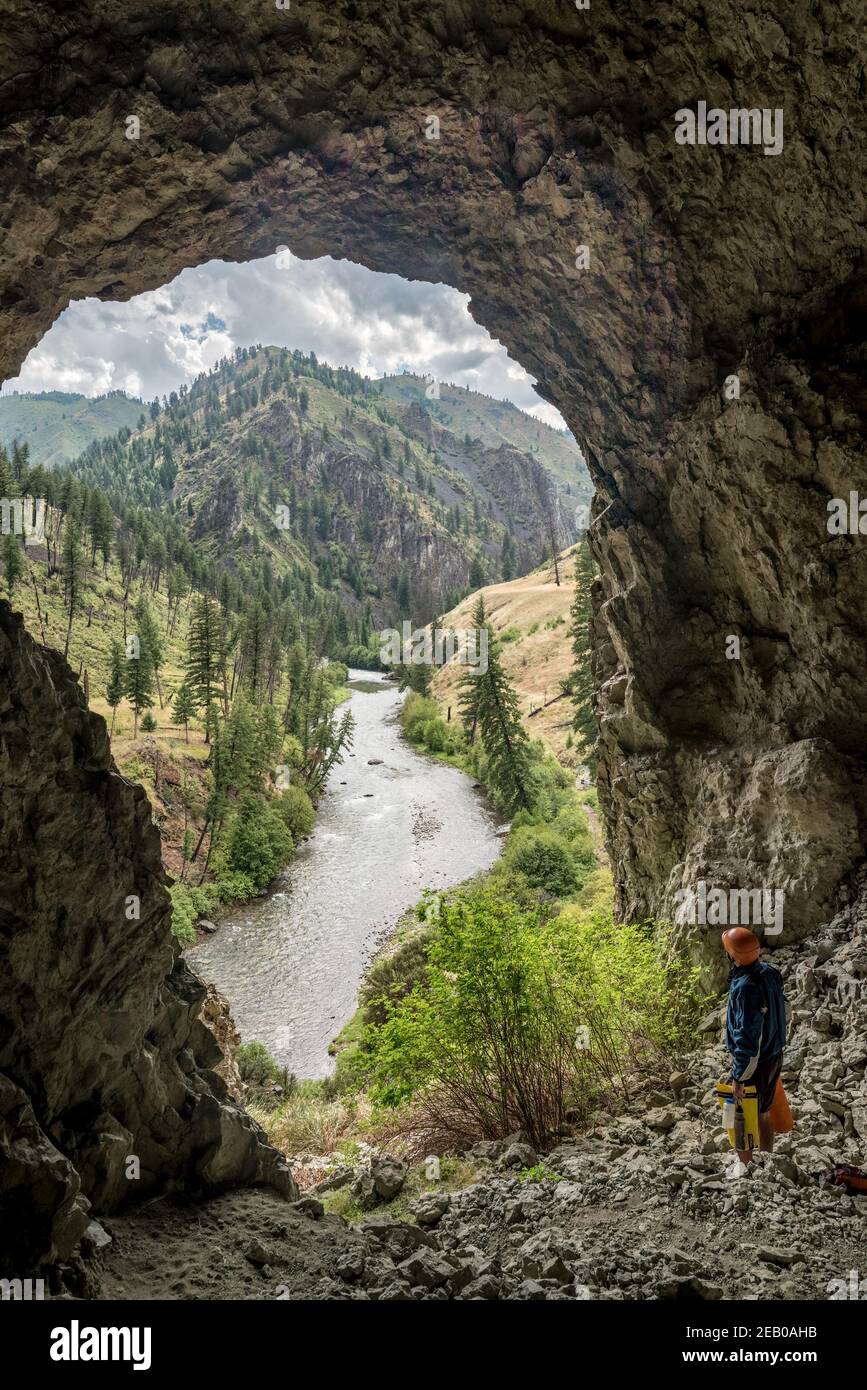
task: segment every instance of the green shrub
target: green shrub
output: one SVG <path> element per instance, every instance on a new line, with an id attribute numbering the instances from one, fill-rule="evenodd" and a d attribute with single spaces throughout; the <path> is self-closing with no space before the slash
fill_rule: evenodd
<path id="1" fill-rule="evenodd" d="M 568 898 L 580 885 L 576 862 L 568 843 L 549 827 L 525 826 L 512 833 L 503 855 L 504 863 L 512 870 L 523 874 L 532 887 L 542 890 L 557 898 Z"/>
<path id="2" fill-rule="evenodd" d="M 411 692 L 406 698 L 401 708 L 400 720 L 403 731 L 410 740 L 417 742 L 421 741 L 423 737 L 422 730 L 424 724 L 439 717 L 438 708 L 434 700 L 424 697 L 415 692 Z"/>
<path id="3" fill-rule="evenodd" d="M 548 1167 L 544 1162 L 519 1171 L 518 1180 L 523 1183 L 539 1183 L 544 1181 L 557 1182 L 564 1181 L 564 1177 Z"/>
<path id="4" fill-rule="evenodd" d="M 295 843 L 309 835 L 315 822 L 315 812 L 309 796 L 301 786 L 290 785 L 271 803 L 274 810 L 281 818 L 289 830 Z"/>
<path id="5" fill-rule="evenodd" d="M 184 944 L 189 944 L 196 940 L 195 924 L 198 919 L 210 915 L 220 903 L 237 896 L 253 896 L 252 892 L 245 895 L 225 892 L 221 881 L 199 885 L 177 882 L 169 889 L 172 902 L 172 932 Z"/>
<path id="6" fill-rule="evenodd" d="M 553 830 L 574 845 L 588 843 L 592 845 L 592 838 L 590 834 L 587 816 L 580 804 L 575 799 L 560 808 L 551 823 Z"/>
<path id="7" fill-rule="evenodd" d="M 141 731 L 148 733 L 154 732 L 157 728 L 157 723 L 152 713 L 148 710 L 143 717 L 140 724 Z"/>
<path id="8" fill-rule="evenodd" d="M 378 957 L 368 969 L 359 990 L 359 1003 L 363 1010 L 364 1021 L 368 1024 L 384 1024 L 389 1009 L 425 979 L 428 949 L 435 936 L 437 928 L 434 922 L 415 930 L 390 954 Z"/>
<path id="9" fill-rule="evenodd" d="M 195 907 L 190 889 L 185 884 L 175 883 L 170 887 L 169 891 L 172 902 L 172 916 L 171 927 L 173 935 L 184 945 L 193 943 L 196 939 L 195 923 L 199 915 Z"/>
<path id="10" fill-rule="evenodd" d="M 348 678 L 348 669 L 347 665 L 340 661 L 330 661 L 325 669 L 324 674 L 326 681 L 330 684 L 336 687 L 344 687 Z"/>
<path id="11" fill-rule="evenodd" d="M 498 639 L 501 644 L 506 644 L 520 640 L 522 634 L 520 628 L 516 626 L 511 626 L 504 630 L 498 635 Z"/>
<path id="12" fill-rule="evenodd" d="M 263 1086 L 270 1082 L 280 1083 L 285 1073 L 273 1059 L 264 1044 L 254 1041 L 239 1045 L 235 1053 L 235 1062 L 242 1080 L 254 1086 Z"/>
<path id="13" fill-rule="evenodd" d="M 522 1128 L 537 1149 L 554 1142 L 562 1135 L 568 1114 L 586 1115 L 617 1091 L 626 1091 L 625 1075 L 668 1058 L 678 1045 L 692 1044 L 702 1003 L 694 972 L 672 957 L 669 940 L 659 927 L 614 925 L 609 912 L 583 913 L 573 907 L 553 917 L 544 907 L 520 907 L 509 895 L 487 888 L 467 892 L 441 909 L 440 928 L 429 945 L 424 979 L 390 1009 L 383 1025 L 367 1029 L 363 1045 L 370 1051 L 373 1100 L 393 1108 L 411 1101 L 420 1124 L 456 1145 L 501 1137 Z"/>
<path id="14" fill-rule="evenodd" d="M 258 890 L 255 884 L 248 874 L 235 870 L 224 870 L 220 872 L 216 885 L 218 889 L 221 902 L 247 901 L 256 895 Z"/>
<path id="15" fill-rule="evenodd" d="M 349 666 L 358 669 L 374 671 L 379 671 L 383 669 L 379 653 L 379 646 L 369 647 L 354 645 L 346 648 L 344 653 Z"/>
<path id="16" fill-rule="evenodd" d="M 425 722 L 421 729 L 424 742 L 429 750 L 436 753 L 445 752 L 450 741 L 448 725 L 438 717 Z"/>
<path id="17" fill-rule="evenodd" d="M 281 867 L 291 859 L 294 845 L 290 831 L 270 804 L 255 795 L 249 795 L 242 801 L 228 837 L 226 863 L 228 868 L 247 874 L 258 889 L 263 888 L 272 881 Z"/>

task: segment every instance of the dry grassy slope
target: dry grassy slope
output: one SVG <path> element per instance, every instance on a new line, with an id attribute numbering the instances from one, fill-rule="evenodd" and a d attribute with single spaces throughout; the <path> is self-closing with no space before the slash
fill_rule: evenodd
<path id="1" fill-rule="evenodd" d="M 576 749 L 565 747 L 571 729 L 572 703 L 567 697 L 554 700 L 572 665 L 570 610 L 574 595 L 575 547 L 559 556 L 560 586 L 555 583 L 553 563 L 549 563 L 518 579 L 488 586 L 471 595 L 444 617 L 442 626 L 469 629 L 478 592 L 482 592 L 492 629 L 497 636 L 518 628 L 520 636 L 502 643 L 502 663 L 519 694 L 521 711 L 532 738 L 541 738 L 562 762 L 571 765 L 581 760 Z M 432 692 L 444 709 L 451 705 L 453 719 L 457 712 L 457 684 L 462 668 L 453 662 L 437 671 Z M 545 701 L 554 702 L 542 708 Z"/>
<path id="2" fill-rule="evenodd" d="M 189 796 L 194 800 L 193 825 L 207 795 L 203 765 L 208 753 L 199 718 L 191 720 L 187 744 L 183 728 L 172 724 L 172 699 L 183 679 L 189 609 L 188 601 L 183 599 L 174 634 L 165 640 L 165 660 L 160 676 L 164 708 L 156 697 L 151 713 L 157 724 L 156 731 L 133 738 L 134 717 L 126 699 L 117 709 L 110 751 L 124 775 L 145 785 L 163 840 L 163 859 L 171 874 L 179 873 L 183 826 L 182 782 L 186 776 Z M 123 585 L 116 560 L 112 560 L 106 577 L 100 564 L 86 566 L 83 578 L 81 609 L 74 618 L 67 661 L 81 679 L 85 670 L 89 678 L 89 707 L 112 725 L 112 711 L 105 698 L 110 669 L 111 641 L 123 642 Z M 28 573 L 11 598 L 12 609 L 22 613 L 27 630 L 35 639 L 63 652 L 67 621 L 60 573 L 46 578 L 46 550 L 39 545 L 27 551 Z M 134 606 L 144 592 L 159 630 L 165 635 L 168 617 L 165 584 L 154 594 L 149 585 L 135 584 L 130 593 L 127 631 L 135 631 Z M 35 577 L 42 616 L 41 625 L 30 576 Z M 2 585 L 3 596 L 8 598 L 8 590 Z"/>

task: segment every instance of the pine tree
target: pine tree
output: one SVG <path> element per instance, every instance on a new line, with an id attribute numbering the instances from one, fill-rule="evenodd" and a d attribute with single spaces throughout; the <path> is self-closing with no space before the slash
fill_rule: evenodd
<path id="1" fill-rule="evenodd" d="M 507 530 L 503 540 L 501 556 L 502 577 L 504 582 L 508 582 L 514 578 L 514 549 L 512 539 L 510 534 Z"/>
<path id="2" fill-rule="evenodd" d="M 483 587 L 485 580 L 485 575 L 481 560 L 479 556 L 475 555 L 471 563 L 469 574 L 469 586 L 473 590 Z"/>
<path id="3" fill-rule="evenodd" d="M 469 671 L 460 679 L 463 698 L 461 709 L 462 720 L 471 710 L 477 723 L 487 761 L 487 781 L 496 800 L 508 814 L 532 808 L 532 777 L 529 742 L 520 718 L 517 695 L 501 665 L 499 649 L 488 633 L 487 670 L 478 669 L 474 676 Z M 487 626 L 483 598 L 480 594 L 473 621 L 480 628 Z M 465 682 L 475 681 L 477 688 L 470 697 Z"/>
<path id="4" fill-rule="evenodd" d="M 396 597 L 401 618 L 409 616 L 411 601 L 411 592 L 410 581 L 407 567 L 404 562 L 401 568 L 398 580 Z"/>
<path id="5" fill-rule="evenodd" d="M 563 693 L 570 695 L 574 703 L 573 730 L 580 734 L 590 750 L 589 761 L 593 762 L 593 751 L 598 735 L 592 704 L 593 687 L 591 657 L 592 586 L 595 570 L 588 544 L 585 539 L 576 547 L 575 568 L 575 594 L 571 608 L 571 632 L 574 667 L 562 685 Z"/>
<path id="6" fill-rule="evenodd" d="M 126 692 L 126 674 L 123 650 L 118 642 L 114 641 L 111 646 L 110 669 L 110 676 L 106 691 L 106 699 L 112 710 L 110 737 L 113 737 L 117 708 L 124 697 Z"/>
<path id="7" fill-rule="evenodd" d="M 64 650 L 64 657 L 68 656 L 69 643 L 74 615 L 81 605 L 81 599 L 84 577 L 84 555 L 81 523 L 77 514 L 70 512 L 65 524 L 63 550 L 61 564 L 63 573 L 64 593 L 69 615 Z"/>
<path id="8" fill-rule="evenodd" d="M 479 708 L 479 688 L 478 677 L 472 668 L 467 668 L 460 677 L 458 683 L 458 700 L 459 716 L 469 743 L 473 745 L 478 730 Z M 479 594 L 472 615 L 472 622 L 476 633 L 477 651 L 483 650 L 481 644 L 483 640 L 490 648 L 492 635 L 488 626 L 483 594 Z"/>
<path id="9" fill-rule="evenodd" d="M 24 573 L 25 567 L 22 547 L 16 535 L 11 530 L 3 539 L 3 564 L 6 584 L 11 598 L 16 584 Z"/>
<path id="10" fill-rule="evenodd" d="M 12 499 L 18 496 L 19 490 L 8 455 L 4 447 L 0 444 L 0 500 L 7 499 Z"/>
<path id="11" fill-rule="evenodd" d="M 155 680 L 161 710 L 163 706 L 159 676 L 160 669 L 164 662 L 164 642 L 147 601 L 143 596 L 136 605 L 135 612 L 137 631 L 142 647 L 147 647 L 152 673 Z"/>
<path id="12" fill-rule="evenodd" d="M 242 644 L 242 653 L 244 665 L 244 682 L 254 702 L 260 698 L 263 682 L 263 671 L 267 653 L 267 622 L 265 612 L 261 603 L 257 601 L 251 607 L 245 620 Z"/>
<path id="13" fill-rule="evenodd" d="M 219 612 L 215 603 L 205 594 L 195 600 L 189 630 L 186 669 L 186 680 L 198 708 L 205 710 L 205 742 L 210 743 L 213 726 L 211 712 L 217 691 L 219 666 L 220 635 Z"/>
<path id="14" fill-rule="evenodd" d="M 147 643 L 139 637 L 139 656 L 131 655 L 126 662 L 126 693 L 134 712 L 134 738 L 137 737 L 139 716 L 143 711 L 152 707 L 154 702 L 153 682 L 153 670 L 151 656 Z"/>
<path id="15" fill-rule="evenodd" d="M 189 731 L 188 727 L 189 721 L 196 714 L 196 707 L 192 692 L 185 681 L 179 688 L 176 694 L 173 706 L 172 715 L 175 724 L 183 724 L 185 729 L 185 742 L 189 744 Z"/>

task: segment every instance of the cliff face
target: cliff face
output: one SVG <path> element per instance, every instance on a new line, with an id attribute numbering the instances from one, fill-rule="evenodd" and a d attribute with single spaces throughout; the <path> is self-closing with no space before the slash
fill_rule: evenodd
<path id="1" fill-rule="evenodd" d="M 113 1 L 62 11 L 40 4 L 8 15 L 0 113 L 6 189 L 0 305 L 4 371 L 11 372 L 72 296 L 124 299 L 214 255 L 247 260 L 287 243 L 299 256 L 346 255 L 375 269 L 449 283 L 471 294 L 473 312 L 533 375 L 580 439 L 598 489 L 591 540 L 601 568 L 596 611 L 600 782 L 623 913 L 670 912 L 675 889 L 696 881 L 785 890 L 787 935 L 828 913 L 840 884 L 863 855 L 867 574 L 860 535 L 828 536 L 826 502 L 867 486 L 862 454 L 864 273 L 863 70 L 857 0 L 765 13 L 728 0 L 703 8 L 683 0 L 652 8 L 627 0 L 578 11 L 556 0 L 476 6 L 459 3 L 310 3 L 286 10 L 241 0 L 223 13 L 174 0 L 136 14 Z M 674 112 L 700 103 L 784 112 L 784 150 L 676 143 Z M 90 979 L 67 916 L 46 929 L 43 971 Z M 32 1094 L 49 1098 L 59 1063 L 45 1039 L 33 1041 Z M 89 852 L 110 876 L 132 845 L 114 826 Z M 38 681 L 42 743 L 62 717 L 47 683 Z M 35 835 L 20 785 L 9 807 L 12 837 Z M 62 890 L 83 902 L 91 871 L 77 859 Z M 139 961 L 125 953 L 113 958 L 117 989 Z M 127 140 L 129 115 L 140 122 L 139 140 Z M 730 636 L 740 637 L 740 657 L 726 658 Z M 64 794 L 87 805 L 79 782 Z"/>
<path id="2" fill-rule="evenodd" d="M 39 1262 L 68 1256 L 95 1212 L 109 1211 L 156 1191 L 209 1189 L 240 1180 L 271 1183 L 292 1195 L 291 1174 L 213 1070 L 223 1059 L 214 1035 L 198 1018 L 206 988 L 175 955 L 158 835 L 144 791 L 121 778 L 111 760 L 104 720 L 88 712 L 74 675 L 59 655 L 37 646 L 4 604 L 0 616 L 0 939 L 0 1260 L 3 1275 L 20 1276 Z"/>

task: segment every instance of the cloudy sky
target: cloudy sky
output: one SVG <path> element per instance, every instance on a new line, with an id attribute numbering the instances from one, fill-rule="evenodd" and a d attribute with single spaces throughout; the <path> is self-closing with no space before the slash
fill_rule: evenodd
<path id="1" fill-rule="evenodd" d="M 265 259 L 240 265 L 216 261 L 182 272 L 172 283 L 119 305 L 90 299 L 72 303 L 27 358 L 18 377 L 6 382 L 2 392 L 59 389 L 94 395 L 116 388 L 149 400 L 190 381 L 236 347 L 258 342 L 312 351 L 332 365 L 348 365 L 371 377 L 406 369 L 466 386 L 512 402 L 560 429 L 565 424 L 556 410 L 536 396 L 531 378 L 467 312 L 468 297 L 447 286 L 408 281 L 328 257 L 306 263 L 283 251 Z"/>

